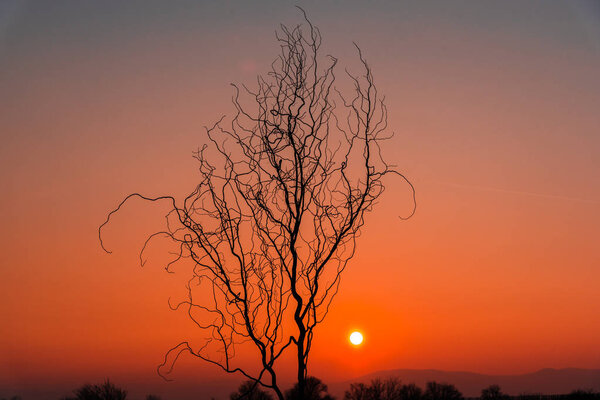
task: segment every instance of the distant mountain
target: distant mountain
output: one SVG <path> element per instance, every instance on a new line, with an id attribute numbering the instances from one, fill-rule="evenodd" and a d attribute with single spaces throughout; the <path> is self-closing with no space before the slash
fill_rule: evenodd
<path id="1" fill-rule="evenodd" d="M 492 384 L 496 384 L 500 386 L 503 392 L 512 395 L 527 393 L 556 394 L 565 394 L 577 389 L 592 389 L 600 392 L 600 369 L 587 369 L 567 368 L 565 369 L 544 369 L 531 373 L 519 375 L 487 375 L 469 372 L 460 372 L 433 370 L 416 370 L 404 369 L 380 371 L 352 380 L 329 385 L 331 393 L 339 397 L 343 396 L 344 391 L 348 389 L 351 383 L 361 382 L 368 383 L 372 380 L 378 378 L 384 379 L 391 377 L 397 377 L 404 383 L 414 383 L 423 388 L 428 381 L 434 381 L 453 384 L 467 397 L 476 397 L 480 395 L 482 389 Z"/>

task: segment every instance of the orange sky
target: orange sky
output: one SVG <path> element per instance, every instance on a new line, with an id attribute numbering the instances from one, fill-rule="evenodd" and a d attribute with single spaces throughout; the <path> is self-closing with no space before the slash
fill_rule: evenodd
<path id="1" fill-rule="evenodd" d="M 390 126 L 396 134 L 386 153 L 415 184 L 419 203 L 417 213 L 409 222 L 398 219 L 408 208 L 406 187 L 390 179 L 383 199 L 367 220 L 355 258 L 345 274 L 331 314 L 316 333 L 310 372 L 331 382 L 390 368 L 431 368 L 492 373 L 520 373 L 546 367 L 600 368 L 600 253 L 597 245 L 600 232 L 600 9 L 595 2 L 472 2 L 408 3 L 302 3 L 323 34 L 325 51 L 338 55 L 341 65 L 354 64 L 353 40 L 359 43 L 373 70 L 379 90 L 386 95 Z M 31 381 L 69 388 L 109 376 L 124 382 L 152 382 L 166 392 L 154 370 L 169 346 L 195 334 L 185 316 L 168 311 L 167 297 L 181 293 L 183 277 L 166 275 L 156 262 L 140 269 L 137 256 L 145 234 L 160 227 L 162 210 L 138 203 L 129 205 L 105 231 L 113 255 L 102 253 L 97 240 L 97 227 L 126 193 L 137 191 L 151 195 L 187 193 L 195 184 L 196 166 L 191 154 L 203 141 L 203 126 L 232 111 L 230 82 L 252 82 L 256 74 L 266 71 L 277 50 L 273 34 L 279 22 L 294 23 L 301 18 L 291 4 L 270 2 L 252 9 L 240 3 L 207 6 L 197 3 L 136 2 L 92 4 L 10 1 L 0 4 L 1 228 L 0 301 L 0 386 L 22 390 Z M 215 368 L 184 359 L 172 377 L 200 381 L 223 377 Z M 352 329 L 363 330 L 366 344 L 357 349 L 348 345 L 347 336 Z"/>

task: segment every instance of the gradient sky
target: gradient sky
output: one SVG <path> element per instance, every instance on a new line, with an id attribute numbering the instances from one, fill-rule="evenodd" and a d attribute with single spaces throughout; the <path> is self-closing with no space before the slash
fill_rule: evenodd
<path id="1" fill-rule="evenodd" d="M 300 2 L 324 37 L 324 51 L 338 56 L 341 66 L 355 63 L 352 41 L 358 42 L 371 66 L 380 92 L 386 95 L 391 129 L 397 134 L 385 153 L 416 185 L 419 206 L 416 215 L 406 222 L 396 218 L 409 210 L 408 193 L 400 181 L 389 180 L 384 198 L 367 220 L 355 258 L 347 270 L 330 316 L 316 333 L 310 372 L 330 383 L 388 368 L 430 368 L 504 374 L 529 372 L 544 367 L 600 368 L 600 90 L 600 3 L 596 1 L 539 1 Z M 157 262 L 139 268 L 138 251 L 145 234 L 160 228 L 162 209 L 138 203 L 129 205 L 105 231 L 112 255 L 101 252 L 96 228 L 125 194 L 135 191 L 152 195 L 188 193 L 195 185 L 197 167 L 190 154 L 204 142 L 203 127 L 232 112 L 230 82 L 252 83 L 257 73 L 265 73 L 278 50 L 273 33 L 280 23 L 295 24 L 302 19 L 293 2 L 107 1 L 0 1 L 0 255 L 0 388 L 10 394 L 64 394 L 84 381 L 97 382 L 107 376 L 124 385 L 149 385 L 167 398 L 174 388 L 226 378 L 216 369 L 189 358 L 175 367 L 173 387 L 157 378 L 155 369 L 170 346 L 195 334 L 184 315 L 168 311 L 167 297 L 181 293 L 183 277 L 167 275 Z M 353 329 L 363 330 L 366 344 L 356 349 L 348 345 L 347 335 Z"/>

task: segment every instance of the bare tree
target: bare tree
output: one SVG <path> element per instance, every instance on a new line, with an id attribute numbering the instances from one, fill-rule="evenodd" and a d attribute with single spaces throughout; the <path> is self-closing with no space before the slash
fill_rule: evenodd
<path id="1" fill-rule="evenodd" d="M 350 389 L 344 392 L 344 400 L 422 400 L 422 389 L 412 383 L 404 386 L 399 379 L 394 376 L 383 381 L 379 379 L 372 380 L 370 384 L 358 383 L 351 384 Z"/>
<path id="2" fill-rule="evenodd" d="M 423 400 L 463 400 L 464 398 L 462 394 L 454 385 L 446 383 L 440 383 L 433 381 L 431 381 L 426 383 L 426 388 L 423 394 Z"/>
<path id="3" fill-rule="evenodd" d="M 125 400 L 127 397 L 127 391 L 117 387 L 107 379 L 103 384 L 95 384 L 97 385 L 86 384 L 76 390 L 75 390 L 75 398 L 68 397 L 64 400 Z"/>
<path id="4" fill-rule="evenodd" d="M 169 373 L 183 351 L 216 365 L 230 373 L 238 372 L 262 386 L 273 390 L 280 400 L 284 397 L 277 380 L 276 362 L 287 349 L 293 349 L 297 363 L 297 388 L 303 394 L 306 385 L 308 361 L 315 328 L 325 317 L 339 286 L 341 274 L 355 253 L 357 237 L 365 217 L 384 190 L 383 178 L 393 173 L 408 182 L 414 202 L 414 188 L 407 179 L 383 159 L 380 149 L 381 142 L 392 137 L 387 131 L 387 109 L 375 86 L 371 69 L 356 45 L 362 73 L 354 75 L 347 72 L 352 88 L 348 96 L 334 88 L 336 57 L 320 57 L 321 33 L 304 15 L 306 24 L 290 28 L 282 25 L 276 37 L 282 51 L 265 77 L 258 77 L 255 89 L 234 85 L 235 116 L 227 123 L 225 117 L 206 129 L 208 142 L 193 155 L 199 162 L 200 181 L 192 193 L 179 201 L 172 196 L 149 197 L 138 193 L 130 194 L 111 212 L 100 228 L 100 242 L 102 228 L 125 203 L 134 198 L 154 202 L 163 201 L 169 204 L 165 229 L 148 237 L 139 257 L 155 239 L 165 238 L 174 246 L 175 256 L 165 267 L 170 273 L 175 263 L 190 261 L 191 271 L 184 300 L 170 306 L 174 309 L 184 308 L 197 326 L 206 332 L 206 339 L 198 348 L 185 341 L 172 348 L 159 368 L 160 374 Z M 236 348 L 242 344 L 251 345 L 261 366 L 254 371 L 233 364 Z"/>
<path id="5" fill-rule="evenodd" d="M 500 386 L 496 384 L 493 384 L 483 389 L 482 388 L 480 399 L 483 400 L 509 400 L 510 396 L 502 392 Z"/>

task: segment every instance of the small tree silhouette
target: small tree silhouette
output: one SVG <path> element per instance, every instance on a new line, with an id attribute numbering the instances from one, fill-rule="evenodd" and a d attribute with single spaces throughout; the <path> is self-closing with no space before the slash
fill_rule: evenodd
<path id="1" fill-rule="evenodd" d="M 596 400 L 600 399 L 600 393 L 596 392 L 592 389 L 577 389 L 568 394 L 568 399 L 571 400 Z"/>
<path id="2" fill-rule="evenodd" d="M 481 393 L 481 400 L 506 400 L 510 399 L 510 396 L 502 392 L 500 387 L 501 386 L 493 384 L 495 385 L 491 385 L 488 387 L 483 389 Z"/>
<path id="3" fill-rule="evenodd" d="M 303 11 L 306 26 L 284 27 L 276 35 L 281 51 L 267 76 L 258 77 L 256 89 L 234 86 L 235 117 L 225 123 L 225 116 L 206 130 L 208 143 L 195 153 L 200 172 L 200 181 L 191 194 L 179 201 L 173 196 L 148 197 L 138 193 L 130 194 L 111 212 L 99 229 L 101 246 L 108 252 L 102 241 L 102 229 L 125 203 L 134 198 L 165 203 L 169 206 L 164 229 L 149 236 L 139 255 L 143 266 L 145 249 L 155 240 L 164 239 L 171 247 L 172 258 L 164 267 L 169 272 L 180 261 L 189 266 L 189 279 L 183 300 L 169 306 L 173 309 L 184 309 L 198 328 L 204 331 L 203 342 L 196 346 L 184 340 L 169 350 L 159 370 L 160 375 L 170 373 L 179 356 L 185 352 L 218 366 L 228 373 L 239 373 L 276 393 L 278 400 L 284 398 L 277 379 L 277 361 L 288 348 L 295 354 L 297 389 L 304 394 L 308 373 L 308 363 L 315 327 L 323 321 L 338 290 L 341 276 L 356 249 L 356 239 L 368 213 L 384 190 L 384 176 L 395 175 L 408 182 L 414 202 L 414 187 L 394 166 L 385 162 L 380 145 L 393 134 L 387 131 L 387 108 L 375 85 L 371 69 L 356 45 L 362 72 L 356 75 L 348 74 L 351 92 L 345 96 L 334 87 L 336 57 L 320 55 L 321 35 Z M 241 342 L 253 346 L 258 364 L 254 370 L 234 364 L 234 356 Z"/>
<path id="4" fill-rule="evenodd" d="M 63 400 L 125 400 L 127 397 L 127 391 L 122 389 L 118 388 L 107 379 L 103 384 L 97 385 L 86 384 L 75 390 L 75 398 L 68 397 Z"/>
<path id="5" fill-rule="evenodd" d="M 305 384 L 302 389 L 298 383 L 295 386 L 287 391 L 286 392 L 285 400 L 334 400 L 332 396 L 327 393 L 328 387 L 319 379 L 315 377 L 309 376 L 306 380 Z"/>
<path id="6" fill-rule="evenodd" d="M 421 388 L 412 383 L 407 385 L 402 385 L 400 379 L 392 377 L 385 380 L 376 379 L 372 381 L 370 385 L 366 385 L 362 383 L 352 384 L 349 390 L 345 392 L 344 399 L 347 400 L 421 400 L 422 392 Z"/>
<path id="7" fill-rule="evenodd" d="M 400 395 L 399 399 L 404 400 L 421 400 L 423 396 L 423 392 L 421 388 L 417 386 L 413 383 L 409 383 L 411 384 L 403 385 L 400 391 Z"/>
<path id="8" fill-rule="evenodd" d="M 248 380 L 240 385 L 237 392 L 230 394 L 230 400 L 272 400 L 271 395 L 264 391 L 259 388 L 257 382 L 252 380 Z"/>
<path id="9" fill-rule="evenodd" d="M 438 383 L 434 381 L 427 383 L 425 393 L 424 391 L 423 398 L 426 400 L 462 400 L 463 396 L 454 385 L 445 383 Z"/>

